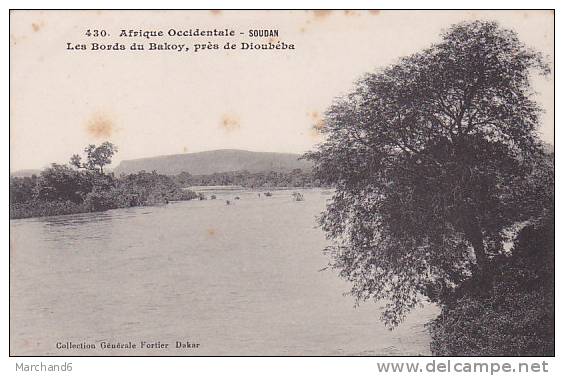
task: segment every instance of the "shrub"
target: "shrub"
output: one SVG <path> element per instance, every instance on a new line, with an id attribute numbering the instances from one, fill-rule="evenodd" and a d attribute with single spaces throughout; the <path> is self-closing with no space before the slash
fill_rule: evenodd
<path id="1" fill-rule="evenodd" d="M 115 199 L 110 192 L 101 190 L 95 187 L 92 191 L 87 194 L 84 203 L 85 207 L 90 211 L 103 211 L 116 208 L 118 207 L 117 203 Z"/>
<path id="2" fill-rule="evenodd" d="M 552 216 L 539 223 L 525 227 L 518 235 L 510 256 L 501 256 L 493 260 L 491 268 L 491 290 L 481 291 L 471 288 L 472 284 L 465 284 L 456 291 L 456 298 L 449 301 L 444 305 L 441 314 L 429 324 L 432 339 L 431 348 L 434 355 L 455 356 L 463 355 L 484 356 L 545 356 L 554 355 L 554 221 Z"/>
<path id="3" fill-rule="evenodd" d="M 10 204 L 9 210 L 10 218 L 12 219 L 50 216 L 70 214 L 75 214 L 89 211 L 84 204 L 78 204 L 71 201 L 49 201 L 45 202 L 41 201 L 32 201 L 24 203 L 18 203 Z"/>
<path id="4" fill-rule="evenodd" d="M 515 289 L 514 285 L 504 283 L 497 286 L 493 294 L 485 298 L 474 296 L 461 298 L 456 305 L 444 309 L 437 319 L 433 320 L 429 325 L 432 337 L 431 350 L 435 356 L 539 356 L 554 355 L 554 333 L 553 298 L 543 290 L 523 292 Z"/>
<path id="5" fill-rule="evenodd" d="M 154 172 L 150 173 L 142 172 L 121 177 L 116 179 L 113 175 L 108 175 L 90 171 L 81 171 L 69 168 L 68 166 L 54 165 L 41 173 L 40 178 L 10 178 L 10 218 L 21 218 L 70 214 L 83 212 L 104 211 L 109 209 L 158 204 L 178 200 L 191 200 L 198 196 L 192 191 L 181 189 L 170 177 Z"/>

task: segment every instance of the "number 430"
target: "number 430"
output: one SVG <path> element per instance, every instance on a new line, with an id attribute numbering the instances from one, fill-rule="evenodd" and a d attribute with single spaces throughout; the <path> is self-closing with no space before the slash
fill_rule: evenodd
<path id="1" fill-rule="evenodd" d="M 93 29 L 94 30 L 88 29 L 85 34 L 88 37 L 104 37 L 108 36 L 107 32 L 105 30 L 101 30 Z"/>

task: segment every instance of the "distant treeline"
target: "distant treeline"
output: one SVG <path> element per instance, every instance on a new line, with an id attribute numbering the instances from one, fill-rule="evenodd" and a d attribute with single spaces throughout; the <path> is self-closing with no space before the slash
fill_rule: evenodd
<path id="1" fill-rule="evenodd" d="M 187 172 L 183 172 L 173 177 L 174 181 L 181 186 L 187 187 L 190 186 L 209 186 L 220 185 L 218 186 L 232 185 L 241 186 L 247 188 L 276 187 L 319 187 L 323 186 L 319 179 L 314 178 L 311 172 L 306 172 L 300 169 L 295 169 L 289 172 L 278 172 L 274 171 L 253 173 L 247 171 L 225 172 L 206 175 L 192 175 Z"/>
<path id="2" fill-rule="evenodd" d="M 117 150 L 111 143 L 105 143 L 98 147 L 91 145 L 84 150 L 88 153 L 87 161 L 83 164 L 80 157 L 76 155 L 71 159 L 70 165 L 53 164 L 36 175 L 29 177 L 10 177 L 10 219 L 102 211 L 117 208 L 152 205 L 178 200 L 188 200 L 198 197 L 194 192 L 182 189 L 171 177 L 154 172 L 148 173 L 143 171 L 138 173 L 116 177 L 112 174 L 104 173 L 103 167 L 111 162 L 111 157 Z"/>
<path id="3" fill-rule="evenodd" d="M 314 178 L 311 172 L 295 169 L 289 172 L 269 172 L 251 173 L 247 171 L 216 173 L 209 175 L 192 175 L 186 171 L 174 176 L 162 175 L 154 171 L 149 173 L 144 171 L 117 177 L 112 173 L 104 171 L 105 166 L 109 165 L 113 156 L 117 151 L 117 147 L 107 141 L 98 146 L 90 145 L 84 149 L 85 159 L 76 154 L 72 156 L 68 164 L 53 164 L 36 175 L 29 177 L 10 177 L 10 219 L 91 212 L 120 208 L 151 205 L 180 200 L 188 200 L 203 196 L 186 189 L 190 186 L 235 185 L 250 188 L 296 187 L 318 187 L 322 186 L 319 180 Z"/>

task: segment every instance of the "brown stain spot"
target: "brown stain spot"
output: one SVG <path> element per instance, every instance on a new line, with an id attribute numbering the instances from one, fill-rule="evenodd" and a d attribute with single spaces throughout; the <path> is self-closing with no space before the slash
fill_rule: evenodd
<path id="1" fill-rule="evenodd" d="M 86 125 L 86 130 L 90 136 L 99 139 L 106 139 L 111 137 L 115 130 L 114 121 L 107 114 L 103 113 L 95 113 L 88 121 Z"/>
<path id="2" fill-rule="evenodd" d="M 187 153 L 188 151 L 188 149 L 185 145 L 182 150 L 184 152 L 182 153 Z"/>
<path id="3" fill-rule="evenodd" d="M 216 230 L 213 228 L 208 228 L 207 231 L 207 235 L 211 237 L 215 236 L 216 234 Z"/>
<path id="4" fill-rule="evenodd" d="M 239 119 L 235 116 L 231 114 L 224 114 L 221 119 L 220 125 L 222 129 L 228 132 L 234 131 L 240 129 L 240 126 Z"/>
<path id="5" fill-rule="evenodd" d="M 223 12 L 221 10 L 217 9 L 212 9 L 214 10 L 210 10 L 210 13 L 213 15 L 219 15 Z"/>
<path id="6" fill-rule="evenodd" d="M 325 123 L 323 118 L 319 112 L 317 111 L 311 111 L 313 112 L 308 112 L 307 115 L 313 123 L 310 132 L 312 136 L 312 137 L 316 137 L 320 135 L 325 127 Z"/>
<path id="7" fill-rule="evenodd" d="M 325 123 L 323 119 L 318 119 L 312 126 L 312 131 L 314 131 L 316 135 L 318 135 L 322 133 L 324 128 L 325 128 Z"/>
<path id="8" fill-rule="evenodd" d="M 44 26 L 46 24 L 42 21 L 38 21 L 40 22 L 33 22 L 31 25 L 33 31 L 36 32 L 40 31 Z"/>
<path id="9" fill-rule="evenodd" d="M 322 20 L 329 16 L 330 15 L 332 11 L 330 10 L 313 10 L 313 14 L 315 19 Z"/>
<path id="10" fill-rule="evenodd" d="M 275 43 L 279 41 L 279 37 L 270 37 L 268 40 L 268 42 L 273 43 Z"/>
<path id="11" fill-rule="evenodd" d="M 369 14 L 374 15 L 372 16 L 376 16 L 380 15 L 381 11 L 379 10 L 369 10 Z"/>
<path id="12" fill-rule="evenodd" d="M 306 28 L 304 27 L 302 27 L 298 30 L 302 33 L 305 33 L 306 32 Z"/>
<path id="13" fill-rule="evenodd" d="M 10 41 L 14 47 L 15 46 L 16 46 L 18 42 L 18 38 L 13 34 L 11 32 L 10 37 Z"/>

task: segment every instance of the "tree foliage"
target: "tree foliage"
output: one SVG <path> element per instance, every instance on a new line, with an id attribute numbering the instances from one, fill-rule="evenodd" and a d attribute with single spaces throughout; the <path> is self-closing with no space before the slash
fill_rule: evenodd
<path id="1" fill-rule="evenodd" d="M 41 172 L 36 184 L 35 191 L 35 199 L 46 201 L 70 201 L 74 203 L 82 202 L 86 194 L 91 191 L 93 185 L 89 176 L 65 165 L 54 164 Z"/>
<path id="2" fill-rule="evenodd" d="M 98 172 L 102 175 L 104 173 L 103 166 L 109 165 L 113 156 L 118 150 L 117 146 L 107 141 L 98 146 L 91 144 L 87 146 L 84 150 L 86 154 L 86 162 L 83 163 L 81 155 L 75 154 L 71 157 L 70 164 L 76 167 Z"/>
<path id="3" fill-rule="evenodd" d="M 315 163 L 315 174 L 322 182 L 336 185 L 335 195 L 320 219 L 321 225 L 335 244 L 327 249 L 339 274 L 353 283 L 351 292 L 358 300 L 385 299 L 389 302 L 382 319 L 390 325 L 397 325 L 408 311 L 420 303 L 422 294 L 440 301 L 455 286 L 474 275 L 484 283 L 492 256 L 505 252 L 503 246 L 519 223 L 541 217 L 548 203 L 538 201 L 550 196 L 531 177 L 533 172 L 552 174 L 551 169 L 537 168 L 546 157 L 536 133 L 541 109 L 534 100 L 529 76 L 534 72 L 547 75 L 549 69 L 542 56 L 521 43 L 514 32 L 502 28 L 494 22 L 477 21 L 455 25 L 442 34 L 442 41 L 377 72 L 364 75 L 357 83 L 353 92 L 337 100 L 326 112 L 323 131 L 327 141 L 305 156 Z"/>
<path id="4" fill-rule="evenodd" d="M 182 172 L 173 178 L 180 184 L 186 186 L 232 185 L 236 185 L 249 188 L 276 187 L 319 187 L 320 183 L 318 179 L 314 179 L 311 172 L 299 169 L 295 169 L 291 171 L 278 171 L 258 172 L 252 173 L 246 170 L 240 171 L 214 173 L 206 175 L 192 175 L 187 172 Z"/>
<path id="5" fill-rule="evenodd" d="M 34 194 L 34 190 L 37 183 L 37 175 L 33 175 L 30 177 L 10 177 L 10 199 L 9 197 L 10 204 L 26 202 L 31 200 Z"/>
<path id="6" fill-rule="evenodd" d="M 524 227 L 517 236 L 510 256 L 499 255 L 492 266 L 493 281 L 490 293 L 485 296 L 470 284 L 461 285 L 457 300 L 447 301 L 441 314 L 429 324 L 433 338 L 431 347 L 434 355 L 449 356 L 543 356 L 554 355 L 555 336 L 554 298 L 554 215 L 550 214 L 539 222 Z"/>
<path id="7" fill-rule="evenodd" d="M 91 144 L 85 149 L 87 154 L 87 162 L 83 164 L 80 157 L 75 154 L 71 159 L 71 164 L 74 168 L 67 165 L 52 164 L 49 168 L 43 170 L 38 177 L 10 177 L 10 218 L 19 218 L 67 214 L 96 211 L 102 211 L 110 209 L 166 203 L 177 200 L 189 200 L 197 197 L 194 192 L 183 189 L 171 177 L 159 174 L 155 172 L 149 173 L 143 171 L 136 174 L 125 175 L 115 178 L 113 174 L 104 174 L 103 167 L 111 162 L 111 158 L 118 149 L 113 145 L 106 142 L 97 147 Z"/>

